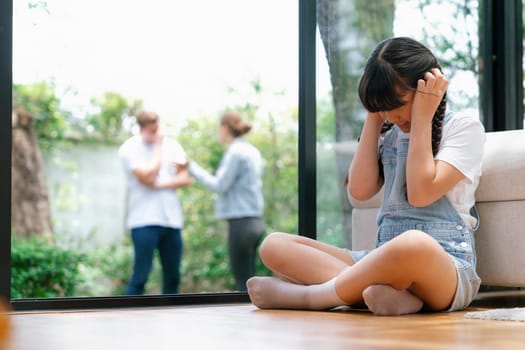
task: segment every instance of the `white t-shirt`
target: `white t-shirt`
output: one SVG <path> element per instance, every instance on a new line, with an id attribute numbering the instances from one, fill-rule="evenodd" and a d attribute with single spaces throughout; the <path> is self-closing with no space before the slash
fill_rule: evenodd
<path id="1" fill-rule="evenodd" d="M 446 196 L 462 218 L 470 227 L 476 227 L 477 219 L 470 215 L 470 209 L 475 205 L 475 193 L 478 186 L 482 168 L 482 161 L 486 137 L 484 128 L 479 119 L 477 112 L 471 110 L 460 113 L 454 113 L 452 117 L 443 125 L 441 142 L 437 153 L 434 159 L 446 162 L 460 171 L 465 177 L 448 192 Z M 400 131 L 400 137 L 407 137 L 410 135 Z"/>
<path id="2" fill-rule="evenodd" d="M 133 228 L 151 225 L 157 225 L 166 227 L 183 228 L 183 220 L 182 209 L 176 191 L 171 189 L 153 189 L 142 184 L 138 180 L 133 174 L 134 169 L 145 167 L 150 163 L 154 153 L 154 145 L 145 143 L 140 135 L 136 135 L 124 142 L 120 148 L 118 153 L 123 165 L 127 180 L 128 189 L 127 208 L 127 228 Z M 174 162 L 183 163 L 186 158 L 185 152 L 180 144 L 174 140 L 164 137 L 162 147 L 162 156 L 161 167 L 156 181 L 160 183 L 171 179 L 176 173 L 176 169 L 173 165 Z"/>
<path id="3" fill-rule="evenodd" d="M 436 160 L 444 161 L 453 166 L 464 174 L 465 178 L 461 181 L 448 192 L 446 196 L 466 223 L 473 227 L 476 225 L 476 219 L 470 215 L 470 209 L 475 205 L 475 193 L 478 186 L 482 170 L 482 161 L 486 137 L 484 128 L 476 112 L 470 113 L 466 112 L 464 113 L 456 113 L 443 127 L 442 138 L 438 152 L 435 157 Z"/>

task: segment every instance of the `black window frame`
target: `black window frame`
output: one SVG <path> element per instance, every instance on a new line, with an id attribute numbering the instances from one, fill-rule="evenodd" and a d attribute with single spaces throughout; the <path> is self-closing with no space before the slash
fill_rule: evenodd
<path id="1" fill-rule="evenodd" d="M 98 308 L 142 307 L 249 302 L 246 292 L 165 295 L 99 297 L 80 297 L 10 300 L 11 212 L 11 163 L 12 53 L 12 27 L 13 5 L 12 0 L 0 1 L 0 165 L 0 230 L 0 296 L 10 301 L 13 310 L 93 309 Z M 483 120 L 487 131 L 491 131 L 523 128 L 522 22 L 521 0 L 505 1 L 481 0 L 483 25 L 481 54 L 483 62 L 483 77 L 481 85 L 481 93 Z M 299 144 L 299 189 L 298 193 L 299 207 L 299 234 L 316 239 L 316 154 L 315 150 L 316 130 L 316 0 L 297 0 L 299 5 Z"/>
<path id="2" fill-rule="evenodd" d="M 495 0 L 483 0 L 479 2 L 482 7 L 480 18 L 481 24 L 481 30 L 480 34 L 481 44 L 480 50 L 482 63 L 481 102 L 483 121 L 486 131 L 499 131 L 517 129 L 523 129 L 524 106 L 523 99 L 523 26 L 522 0 L 505 1 Z"/>
<path id="3" fill-rule="evenodd" d="M 0 229 L 3 233 L 0 236 L 0 296 L 9 300 L 10 292 L 10 283 L 11 225 L 11 153 L 12 99 L 12 19 L 13 5 L 12 1 L 2 1 L 0 4 L 0 124 L 0 161 L 2 165 L 0 168 Z"/>

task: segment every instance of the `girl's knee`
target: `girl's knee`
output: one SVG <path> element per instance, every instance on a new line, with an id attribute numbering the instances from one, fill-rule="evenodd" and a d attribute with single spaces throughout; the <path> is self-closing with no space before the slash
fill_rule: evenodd
<path id="1" fill-rule="evenodd" d="M 285 233 L 279 232 L 274 232 L 267 236 L 263 241 L 259 249 L 259 254 L 263 262 L 266 266 L 273 265 L 281 258 L 283 254 L 286 249 L 287 243 L 291 242 L 290 235 Z"/>
<path id="2" fill-rule="evenodd" d="M 419 230 L 408 230 L 391 241 L 393 244 L 392 251 L 399 254 L 399 256 L 407 258 L 411 257 L 415 259 L 423 259 L 439 249 L 440 247 L 437 241 L 429 235 Z"/>
<path id="3" fill-rule="evenodd" d="M 410 246 L 421 247 L 427 246 L 429 245 L 433 246 L 438 243 L 433 237 L 426 233 L 422 231 L 418 230 L 409 230 L 400 235 L 404 240 L 406 245 Z"/>

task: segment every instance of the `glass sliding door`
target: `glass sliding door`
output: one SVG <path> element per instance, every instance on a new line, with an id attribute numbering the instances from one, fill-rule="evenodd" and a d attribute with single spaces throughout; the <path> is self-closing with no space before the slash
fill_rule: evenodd
<path id="1" fill-rule="evenodd" d="M 199 0 L 195 1 L 91 1 L 51 0 L 43 2 L 13 2 L 13 142 L 11 236 L 11 295 L 13 299 L 126 296 L 140 243 L 131 236 L 129 222 L 129 177 L 119 157 L 119 148 L 127 139 L 143 135 L 135 117 L 144 109 L 158 114 L 162 136 L 178 142 L 188 158 L 214 176 L 230 144 L 220 143 L 219 122 L 225 111 L 236 110 L 253 128 L 243 137 L 260 151 L 264 166 L 262 181 L 264 235 L 272 231 L 298 232 L 298 3 L 294 1 Z M 183 244 L 179 288 L 181 294 L 238 292 L 232 266 L 232 257 L 241 246 L 230 244 L 228 219 L 217 214 L 216 197 L 221 195 L 196 180 L 190 185 L 176 190 L 183 216 L 178 220 Z M 143 294 L 162 295 L 164 270 L 158 250 L 153 250 L 152 265 L 141 263 L 148 277 Z M 269 273 L 256 258 L 255 273 Z"/>

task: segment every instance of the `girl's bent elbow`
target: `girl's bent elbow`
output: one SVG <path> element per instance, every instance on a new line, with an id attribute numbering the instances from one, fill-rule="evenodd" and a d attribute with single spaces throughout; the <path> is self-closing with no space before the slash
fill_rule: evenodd
<path id="1" fill-rule="evenodd" d="M 374 195 L 367 192 L 369 191 L 364 191 L 362 187 L 348 186 L 348 192 L 351 198 L 352 198 L 358 201 L 365 201 L 369 199 Z"/>
<path id="2" fill-rule="evenodd" d="M 423 207 L 427 206 L 432 203 L 428 201 L 427 198 L 422 197 L 424 196 L 416 196 L 407 194 L 407 199 L 409 204 L 414 207 Z"/>

